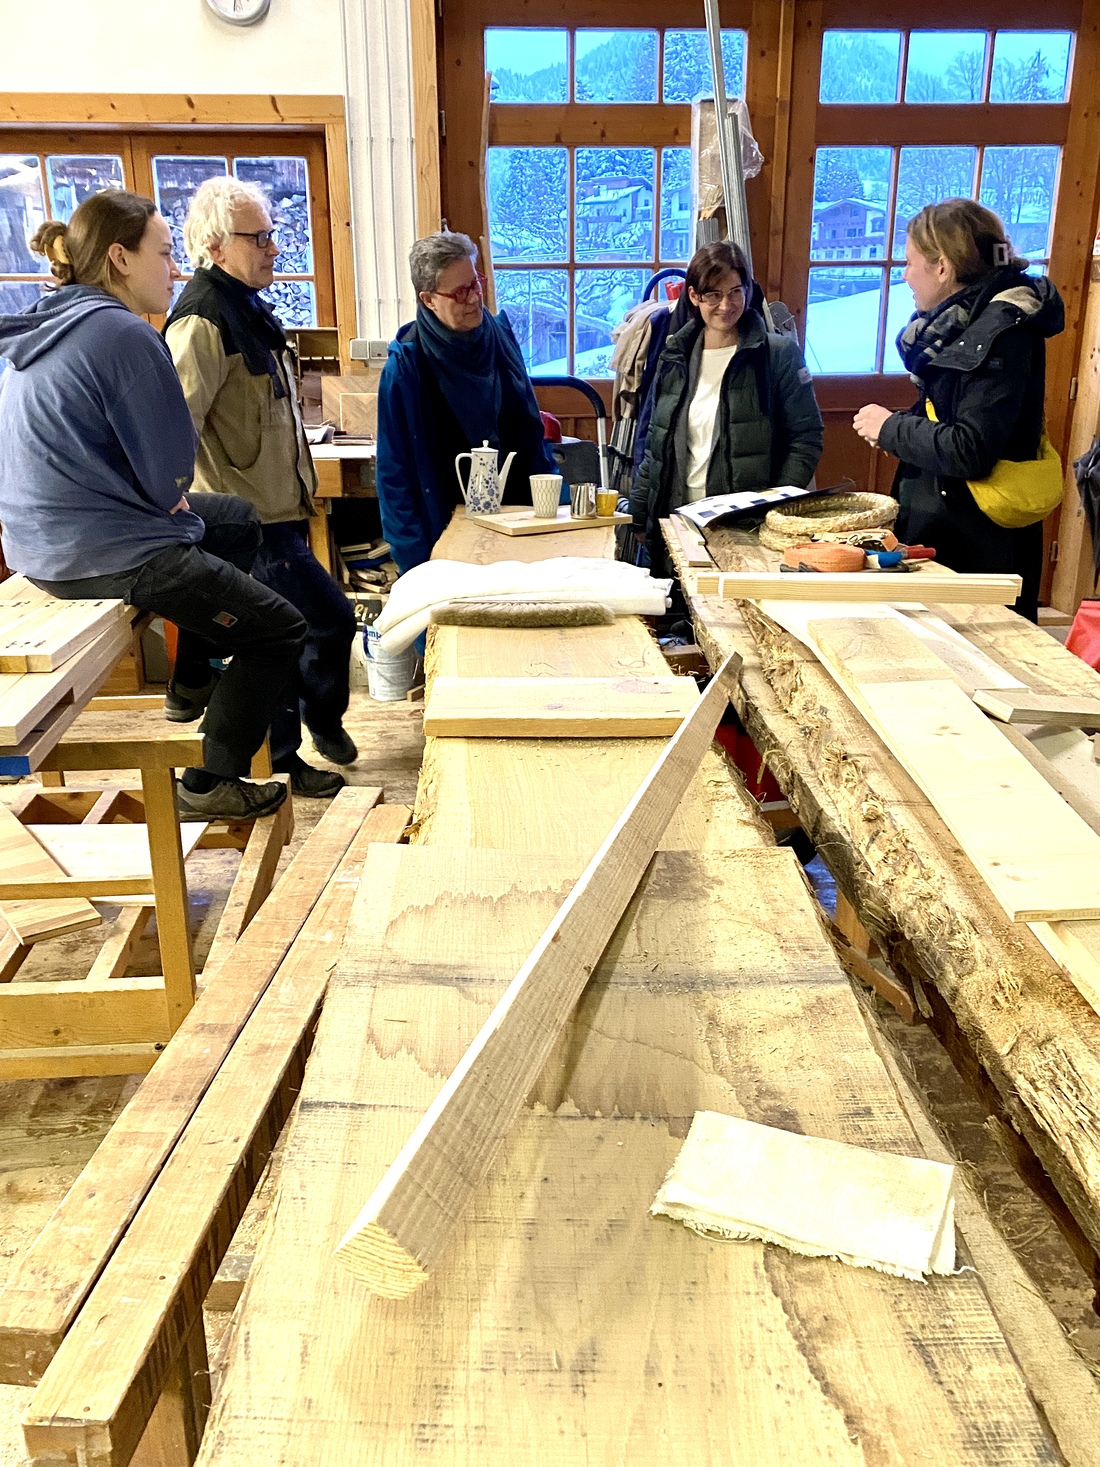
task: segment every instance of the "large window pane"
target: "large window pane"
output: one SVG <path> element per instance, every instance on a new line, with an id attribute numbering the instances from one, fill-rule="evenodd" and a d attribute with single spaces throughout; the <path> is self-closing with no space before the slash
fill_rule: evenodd
<path id="1" fill-rule="evenodd" d="M 988 35 L 984 32 L 948 31 L 913 31 L 910 35 L 904 97 L 907 102 L 977 102 L 982 99 Z"/>
<path id="2" fill-rule="evenodd" d="M 574 342 L 574 374 L 583 377 L 613 377 L 610 361 L 614 348 L 610 335 L 611 328 L 622 320 L 631 306 L 640 300 L 648 275 L 645 270 L 602 270 L 580 269 L 575 275 Z"/>
<path id="3" fill-rule="evenodd" d="M 687 261 L 692 253 L 692 233 L 693 227 L 690 184 L 691 156 L 690 148 L 675 147 L 662 149 L 661 174 L 660 230 L 660 258 L 664 261 Z"/>
<path id="4" fill-rule="evenodd" d="M 820 148 L 816 156 L 811 251 L 812 258 L 826 260 L 881 259 L 885 256 L 886 219 L 892 152 L 889 148 L 846 148 Z"/>
<path id="5" fill-rule="evenodd" d="M 576 30 L 575 35 L 575 101 L 582 102 L 622 103 L 637 102 L 657 102 L 657 32 L 641 30 Z"/>
<path id="6" fill-rule="evenodd" d="M 810 270 L 805 351 L 807 365 L 811 373 L 857 374 L 875 371 L 882 288 L 882 270 L 859 267 L 846 269 L 814 268 Z"/>
<path id="7" fill-rule="evenodd" d="M 887 307 L 883 370 L 887 374 L 903 374 L 907 370 L 897 350 L 896 339 L 913 314 L 916 307 L 911 289 L 904 283 L 902 267 L 894 267 L 890 272 L 890 281 Z"/>
<path id="8" fill-rule="evenodd" d="M 124 180 L 122 158 L 114 155 L 53 155 L 45 158 L 51 217 L 67 221 L 78 206 L 87 198 L 108 188 L 124 188 Z"/>
<path id="9" fill-rule="evenodd" d="M 974 197 L 977 149 L 964 147 L 907 147 L 900 150 L 894 246 L 894 257 L 901 258 L 904 254 L 907 221 L 926 205 L 954 197 Z"/>
<path id="10" fill-rule="evenodd" d="M 980 201 L 1000 216 L 1018 253 L 1031 258 L 1043 258 L 1049 255 L 1052 220 L 1060 151 L 1057 146 L 1033 146 L 1029 147 L 988 147 L 984 154 Z"/>
<path id="11" fill-rule="evenodd" d="M 276 316 L 285 327 L 300 328 L 316 326 L 317 322 L 314 284 L 310 281 L 277 280 L 260 294 L 272 307 Z"/>
<path id="12" fill-rule="evenodd" d="M 492 147 L 488 149 L 488 201 L 491 241 L 494 258 L 500 260 L 553 261 L 567 259 L 567 151 L 563 148 L 514 148 Z"/>
<path id="13" fill-rule="evenodd" d="M 174 258 L 182 271 L 193 272 L 194 264 L 186 254 L 183 241 L 183 229 L 190 203 L 199 186 L 210 177 L 226 175 L 228 171 L 227 160 L 223 157 L 198 157 L 188 156 L 158 156 L 153 158 L 154 197 L 160 211 L 168 221 L 172 236 Z"/>
<path id="14" fill-rule="evenodd" d="M 663 99 L 665 103 L 690 103 L 700 96 L 713 96 L 713 83 L 706 30 L 670 30 L 665 32 L 664 45 Z M 725 89 L 728 97 L 744 97 L 746 33 L 740 30 L 722 30 L 722 49 Z"/>
<path id="15" fill-rule="evenodd" d="M 279 255 L 276 264 L 278 274 L 313 274 L 313 260 L 307 159 L 288 155 L 266 157 L 241 157 L 234 160 L 234 172 L 240 180 L 259 186 L 268 196 L 271 216 L 278 226 Z"/>
<path id="16" fill-rule="evenodd" d="M 653 206 L 655 153 L 653 149 L 579 149 L 575 152 L 575 258 L 579 261 L 610 261 L 647 260 L 653 257 Z"/>
<path id="17" fill-rule="evenodd" d="M 1071 32 L 1019 31 L 998 31 L 995 38 L 990 98 L 995 102 L 1064 101 L 1066 93 L 1072 37 Z"/>
<path id="18" fill-rule="evenodd" d="M 49 267 L 44 258 L 30 252 L 28 241 L 44 221 L 46 214 L 38 157 L 34 155 L 0 155 L 0 273 L 19 274 L 47 273 Z"/>
<path id="19" fill-rule="evenodd" d="M 824 33 L 820 85 L 820 101 L 828 103 L 891 103 L 898 99 L 901 46 L 901 33 L 893 31 L 862 31 L 828 30 Z"/>
<path id="20" fill-rule="evenodd" d="M 544 30 L 529 28 L 487 28 L 485 32 L 485 70 L 492 74 L 492 102 L 497 103 L 533 102 L 538 103 L 564 103 L 568 100 L 567 32 L 563 30 Z"/>
<path id="21" fill-rule="evenodd" d="M 568 372 L 568 273 L 563 270 L 501 270 L 496 271 L 495 280 L 498 307 L 506 310 L 529 372 L 562 375 Z"/>

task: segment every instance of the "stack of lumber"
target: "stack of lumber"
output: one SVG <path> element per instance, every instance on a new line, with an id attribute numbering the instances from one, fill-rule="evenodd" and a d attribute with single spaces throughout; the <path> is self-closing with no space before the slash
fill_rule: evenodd
<path id="1" fill-rule="evenodd" d="M 53 747 L 131 641 L 131 610 L 121 601 L 61 601 L 46 594 L 18 575 L 0 583 L 0 774 L 18 775 L 32 772 Z"/>
<path id="2" fill-rule="evenodd" d="M 940 626 L 937 669 L 908 638 L 899 662 L 858 653 L 891 633 L 864 625 L 865 608 L 854 607 L 847 628 L 825 629 L 837 605 L 811 608 L 820 650 L 807 624 L 792 633 L 792 603 L 745 605 L 703 595 L 674 535 L 667 537 L 691 604 L 697 639 L 713 665 L 735 650 L 745 658 L 738 709 L 753 740 L 763 750 L 807 832 L 827 858 L 840 888 L 967 1073 L 982 1077 L 983 1093 L 1033 1185 L 1046 1186 L 1045 1197 L 1085 1268 L 1100 1278 L 1100 932 L 1100 922 L 1082 918 L 1095 904 L 1097 807 L 1073 797 L 1079 820 L 1024 773 L 1030 764 L 1058 787 L 1058 771 L 1010 725 L 990 722 L 965 697 L 981 688 L 1094 701 L 1100 696 L 1100 677 L 1048 635 L 1001 607 L 947 603 L 892 619 L 924 637 Z M 754 574 L 774 569 L 777 558 L 743 532 L 711 528 L 707 542 L 722 571 Z M 928 699 L 925 684 L 937 687 L 920 733 L 897 713 Z M 1050 818 L 1086 866 L 1064 865 L 1062 845 L 1045 842 Z M 964 718 L 982 758 L 969 760 L 954 718 Z M 994 812 L 988 825 L 971 825 L 983 801 Z M 1045 906 L 1023 895 L 1046 881 Z M 998 800 L 998 782 L 1027 797 Z"/>
<path id="3" fill-rule="evenodd" d="M 922 1150 L 811 904 L 795 858 L 774 848 L 743 790 L 708 754 L 492 1169 L 457 1224 L 454 1246 L 428 1284 L 405 1300 L 377 1299 L 333 1261 L 333 1251 L 655 761 L 655 739 L 473 738 L 430 739 L 418 791 L 414 846 L 370 851 L 291 1129 L 274 1214 L 230 1332 L 219 1389 L 198 1461 L 203 1467 L 386 1462 L 624 1463 L 657 1456 L 720 1461 L 1049 1463 L 1056 1452 L 974 1271 L 922 1285 L 754 1244 L 704 1241 L 646 1211 L 697 1110 L 708 1108 L 796 1131 L 912 1155 Z M 437 627 L 429 649 L 429 673 L 443 677 L 660 675 L 656 645 L 636 620 L 536 634 Z M 458 520 L 437 549 L 450 559 L 485 554 L 484 534 Z"/>

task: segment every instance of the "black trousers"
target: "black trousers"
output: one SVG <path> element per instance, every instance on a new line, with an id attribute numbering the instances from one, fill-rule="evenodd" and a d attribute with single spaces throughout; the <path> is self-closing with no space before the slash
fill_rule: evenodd
<path id="1" fill-rule="evenodd" d="M 185 686 L 202 686 L 210 677 L 210 658 L 233 658 L 216 685 L 202 725 L 205 770 L 224 777 L 246 776 L 292 681 L 306 634 L 305 622 L 292 605 L 248 574 L 261 543 L 260 525 L 253 506 L 235 496 L 204 494 L 195 496 L 191 507 L 202 516 L 206 531 L 199 545 L 169 547 L 143 564 L 123 572 L 60 582 L 35 580 L 34 584 L 62 599 L 118 597 L 139 608 L 162 616 L 179 627 L 179 645 L 174 678 Z"/>
<path id="2" fill-rule="evenodd" d="M 252 568 L 253 577 L 295 607 L 303 616 L 308 630 L 298 661 L 297 675 L 272 722 L 270 738 L 273 765 L 276 770 L 284 769 L 301 744 L 303 720 L 312 733 L 331 736 L 339 730 L 349 702 L 349 673 L 351 648 L 356 629 L 354 616 L 343 592 L 310 550 L 305 520 L 262 525 L 262 543 Z"/>

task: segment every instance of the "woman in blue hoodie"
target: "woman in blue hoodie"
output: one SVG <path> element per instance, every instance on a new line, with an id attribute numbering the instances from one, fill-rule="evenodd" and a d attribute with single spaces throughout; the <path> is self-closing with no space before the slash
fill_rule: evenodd
<path id="1" fill-rule="evenodd" d="M 179 795 L 181 813 L 208 818 L 249 819 L 272 812 L 286 798 L 284 783 L 250 784 L 244 778 L 293 673 L 306 625 L 289 603 L 247 575 L 261 540 L 254 510 L 236 496 L 203 495 L 201 518 L 184 497 L 193 477 L 196 437 L 168 347 L 142 315 L 167 312 L 178 272 L 172 259 L 169 227 L 150 200 L 121 190 L 109 190 L 86 199 L 66 225 L 50 220 L 37 231 L 30 248 L 48 258 L 58 286 L 20 315 L 0 317 L 0 353 L 10 364 L 0 377 L 0 521 L 6 563 L 61 599 L 115 597 L 171 620 L 181 629 L 175 681 L 208 692 L 202 768 L 185 770 Z M 233 658 L 217 681 L 210 672 L 211 658 Z"/>

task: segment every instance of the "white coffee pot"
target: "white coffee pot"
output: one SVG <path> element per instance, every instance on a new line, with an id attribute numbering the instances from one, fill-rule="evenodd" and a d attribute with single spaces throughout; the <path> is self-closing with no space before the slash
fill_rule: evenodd
<path id="1" fill-rule="evenodd" d="M 486 439 L 482 447 L 457 455 L 455 462 L 456 472 L 468 515 L 493 514 L 499 512 L 508 475 L 515 453 L 510 453 L 498 475 L 498 450 L 491 448 Z M 470 460 L 468 482 L 464 484 L 460 466 L 464 459 Z"/>

